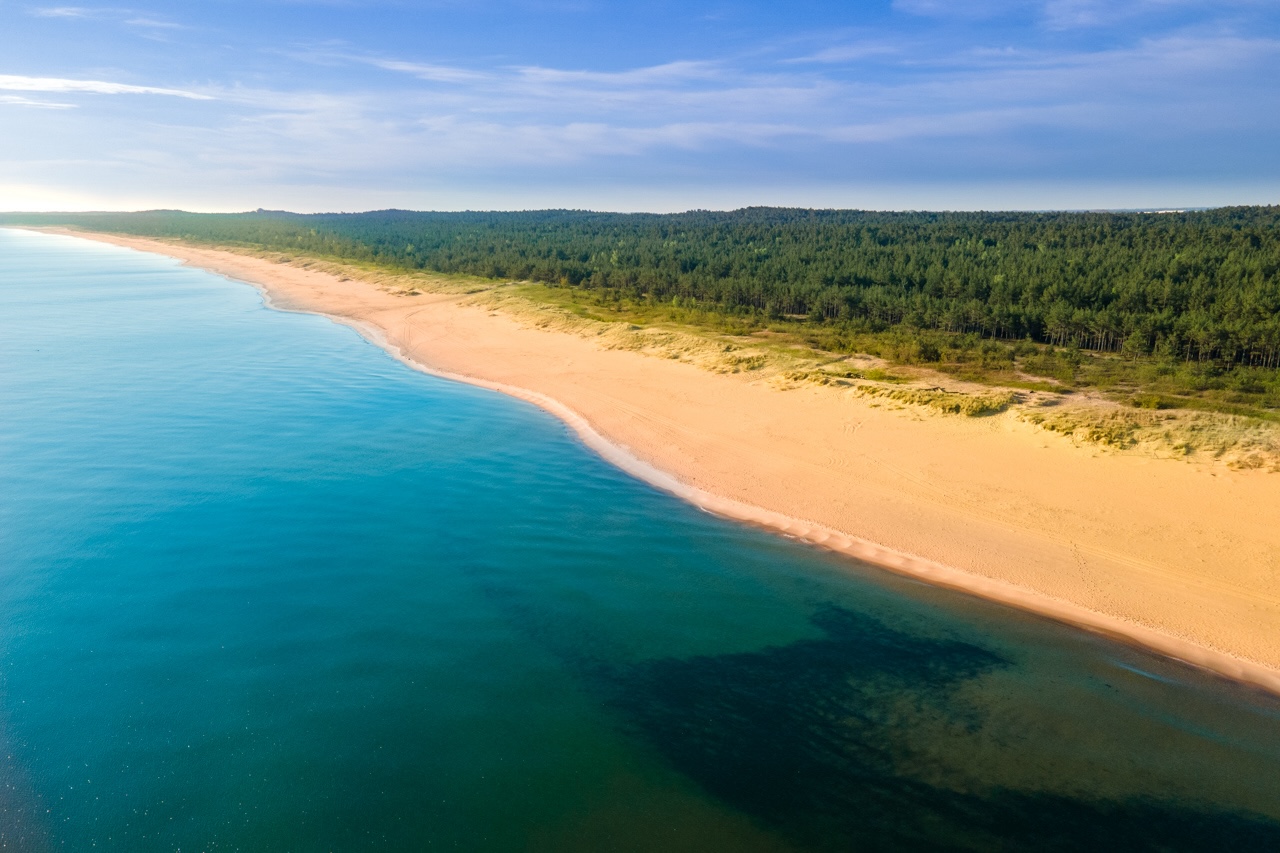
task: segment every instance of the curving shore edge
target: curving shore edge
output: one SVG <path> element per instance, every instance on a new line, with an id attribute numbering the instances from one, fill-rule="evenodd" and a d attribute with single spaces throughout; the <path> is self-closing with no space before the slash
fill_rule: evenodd
<path id="1" fill-rule="evenodd" d="M 629 352 L 610 352 L 581 337 L 529 328 L 456 297 L 391 295 L 370 284 L 229 252 L 105 234 L 39 229 L 167 256 L 257 288 L 272 309 L 321 315 L 353 329 L 415 370 L 485 388 L 535 404 L 567 423 L 588 447 L 619 469 L 708 512 L 781 533 L 904 575 L 1016 607 L 1136 645 L 1280 695 L 1280 522 L 1280 478 L 1254 472 L 1219 471 L 1172 462 L 1102 456 L 1003 421 L 972 425 L 956 419 L 925 419 L 835 395 L 826 389 L 784 392 Z M 1095 508 L 1088 501 L 1099 485 L 1137 490 Z M 1045 472 L 1060 477 L 1082 472 L 1056 505 Z M 787 440 L 800 427 L 812 447 Z M 1129 500 L 1136 518 L 1116 517 Z M 620 386 L 618 378 L 633 380 L 636 391 Z M 991 500 L 983 499 L 984 471 Z M 640 379 L 661 374 L 651 387 Z M 662 392 L 674 398 L 657 407 Z"/>

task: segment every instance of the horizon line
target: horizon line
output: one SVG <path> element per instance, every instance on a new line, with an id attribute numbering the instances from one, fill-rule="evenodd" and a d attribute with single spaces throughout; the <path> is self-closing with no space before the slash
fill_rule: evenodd
<path id="1" fill-rule="evenodd" d="M 1280 202 L 1263 204 L 1257 203 L 1180 206 L 1171 205 L 1130 207 L 1052 208 L 905 208 L 811 207 L 788 205 L 747 205 L 730 208 L 689 208 L 684 210 L 663 212 L 640 210 L 628 211 L 588 208 L 554 207 L 427 209 L 389 207 L 360 210 L 336 210 L 305 212 L 266 208 L 215 211 L 174 208 L 76 210 L 18 210 L 0 211 L 0 216 L 97 216 L 159 214 L 163 213 L 202 216 L 237 216 L 261 214 L 277 214 L 293 216 L 353 216 L 377 213 L 471 214 L 572 213 L 629 216 L 633 215 L 676 216 L 694 213 L 736 213 L 753 210 L 777 210 L 819 212 L 895 213 L 899 214 L 922 213 L 954 214 L 973 213 L 1057 213 L 1170 214 L 1191 213 L 1238 208 L 1263 208 L 1280 207 Z"/>

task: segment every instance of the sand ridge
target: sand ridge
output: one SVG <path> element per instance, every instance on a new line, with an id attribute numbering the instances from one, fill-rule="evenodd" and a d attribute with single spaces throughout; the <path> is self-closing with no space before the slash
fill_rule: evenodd
<path id="1" fill-rule="evenodd" d="M 1099 452 L 1005 415 L 982 418 L 925 416 L 835 388 L 815 386 L 786 390 L 743 374 L 724 375 L 626 350 L 605 350 L 587 338 L 533 327 L 452 294 L 396 295 L 367 282 L 230 252 L 134 238 L 78 232 L 74 235 L 167 256 L 260 287 L 274 307 L 325 315 L 349 325 L 415 367 L 527 399 L 563 419 L 595 450 L 614 464 L 705 509 L 783 532 L 888 568 L 1126 639 L 1229 676 L 1280 693 L 1280 475 Z"/>

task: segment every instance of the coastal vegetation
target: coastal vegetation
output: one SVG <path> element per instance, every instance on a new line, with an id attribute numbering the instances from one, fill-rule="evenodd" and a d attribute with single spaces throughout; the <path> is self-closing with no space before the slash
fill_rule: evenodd
<path id="1" fill-rule="evenodd" d="M 12 223 L 66 226 L 238 248 L 299 262 L 349 265 L 360 275 L 446 274 L 458 289 L 491 291 L 488 298 L 586 324 L 604 324 L 638 348 L 668 347 L 668 357 L 699 358 L 714 370 L 773 372 L 790 381 L 849 384 L 865 395 L 946 412 L 981 416 L 1027 400 L 1054 408 L 1028 414 L 1034 424 L 1116 448 L 1151 441 L 1175 452 L 1235 453 L 1250 467 L 1272 464 L 1280 447 L 1264 422 L 1280 420 L 1280 207 L 1244 207 L 1173 213 L 883 213 L 755 208 L 725 213 L 698 211 L 676 215 L 602 214 L 588 212 L 291 214 L 274 211 L 214 216 L 171 211 L 6 217 Z"/>

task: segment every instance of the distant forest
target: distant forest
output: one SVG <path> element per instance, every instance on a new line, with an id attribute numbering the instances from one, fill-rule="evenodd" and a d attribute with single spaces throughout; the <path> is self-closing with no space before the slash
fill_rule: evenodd
<path id="1" fill-rule="evenodd" d="M 1280 368 L 1280 205 L 1178 213 L 886 213 L 762 208 L 662 215 L 550 211 L 511 213 L 430 213 L 387 211 L 356 214 L 301 215 L 266 211 L 228 216 L 162 212 L 2 217 L 0 221 L 74 225 L 96 230 L 245 246 L 390 266 L 589 289 L 601 296 L 665 301 L 722 313 L 795 318 L 875 332 L 897 327 L 960 333 L 1186 361 Z"/>

